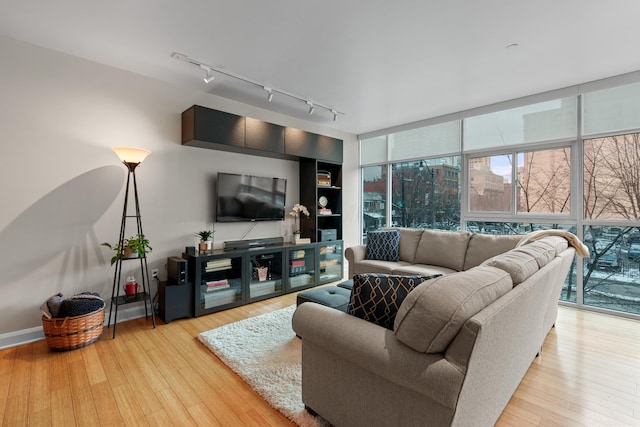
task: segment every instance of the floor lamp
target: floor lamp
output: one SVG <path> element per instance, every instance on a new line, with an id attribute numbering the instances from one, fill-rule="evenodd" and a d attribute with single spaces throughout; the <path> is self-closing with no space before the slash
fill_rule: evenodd
<path id="1" fill-rule="evenodd" d="M 116 335 L 116 331 L 118 308 L 119 305 L 142 301 L 144 301 L 145 307 L 145 316 L 147 319 L 150 310 L 154 329 L 156 325 L 151 295 L 146 253 L 141 253 L 138 258 L 125 258 L 123 253 L 118 253 L 115 268 L 108 325 L 110 328 L 112 313 L 114 314 L 113 333 L 113 339 Z M 144 236 L 141 219 L 137 186 L 135 171 L 137 166 L 152 152 L 135 148 L 118 147 L 112 149 L 119 157 L 128 170 L 123 210 L 117 251 L 124 250 L 125 234 L 127 223 L 130 219 L 135 219 L 138 236 Z M 139 259 L 142 281 L 142 291 L 130 296 L 120 295 L 122 274 L 122 262 L 130 259 Z M 128 207 L 130 188 L 130 182 L 133 182 L 133 188 L 135 208 L 135 214 L 131 216 L 128 212 Z"/>

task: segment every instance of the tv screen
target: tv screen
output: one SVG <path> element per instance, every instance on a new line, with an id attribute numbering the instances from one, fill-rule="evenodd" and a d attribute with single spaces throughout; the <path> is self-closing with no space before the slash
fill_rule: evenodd
<path id="1" fill-rule="evenodd" d="M 285 214 L 286 179 L 254 176 L 250 175 L 225 173 L 219 172 L 217 178 L 216 217 L 216 222 L 268 221 L 284 220 Z"/>

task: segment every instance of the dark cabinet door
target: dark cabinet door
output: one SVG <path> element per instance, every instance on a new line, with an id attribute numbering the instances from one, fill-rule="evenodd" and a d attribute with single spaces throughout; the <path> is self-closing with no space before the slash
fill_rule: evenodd
<path id="1" fill-rule="evenodd" d="M 342 163 L 343 155 L 342 140 L 305 131 L 293 128 L 285 128 L 285 154 L 307 158 L 337 162 Z"/>
<path id="2" fill-rule="evenodd" d="M 191 145 L 209 148 L 215 148 L 214 144 L 219 144 L 241 148 L 245 148 L 245 117 L 240 116 L 199 106 L 193 106 L 182 113 L 182 143 L 185 145 Z"/>
<path id="3" fill-rule="evenodd" d="M 284 154 L 284 127 L 266 122 L 257 119 L 246 117 L 246 124 L 245 147 L 250 149 L 254 149 L 272 153 Z"/>

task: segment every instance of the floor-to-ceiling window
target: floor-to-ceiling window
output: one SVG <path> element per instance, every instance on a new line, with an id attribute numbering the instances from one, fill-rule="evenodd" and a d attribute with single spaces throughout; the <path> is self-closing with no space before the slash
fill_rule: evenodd
<path id="1" fill-rule="evenodd" d="M 583 94 L 583 120 L 582 124 L 583 140 L 582 184 L 583 192 L 583 239 L 590 249 L 590 258 L 583 264 L 583 305 L 636 314 L 640 314 L 640 91 L 640 84 L 637 83 Z"/>
<path id="2" fill-rule="evenodd" d="M 576 260 L 562 290 L 561 301 L 640 316 L 640 82 L 589 90 L 585 90 L 553 99 L 548 96 L 512 101 L 503 109 L 493 107 L 459 114 L 459 119 L 424 124 L 401 130 L 395 129 L 361 140 L 363 241 L 366 241 L 366 232 L 384 226 L 397 226 L 459 230 L 499 234 L 521 234 L 541 229 L 555 228 L 568 230 L 578 235 L 590 247 L 591 257 Z"/>

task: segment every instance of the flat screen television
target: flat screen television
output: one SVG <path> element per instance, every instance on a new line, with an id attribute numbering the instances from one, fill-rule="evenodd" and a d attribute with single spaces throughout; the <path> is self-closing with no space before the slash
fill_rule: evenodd
<path id="1" fill-rule="evenodd" d="M 219 172 L 217 176 L 216 209 L 216 222 L 276 221 L 285 219 L 286 178 L 278 178 L 264 177 L 242 174 L 235 174 Z"/>

